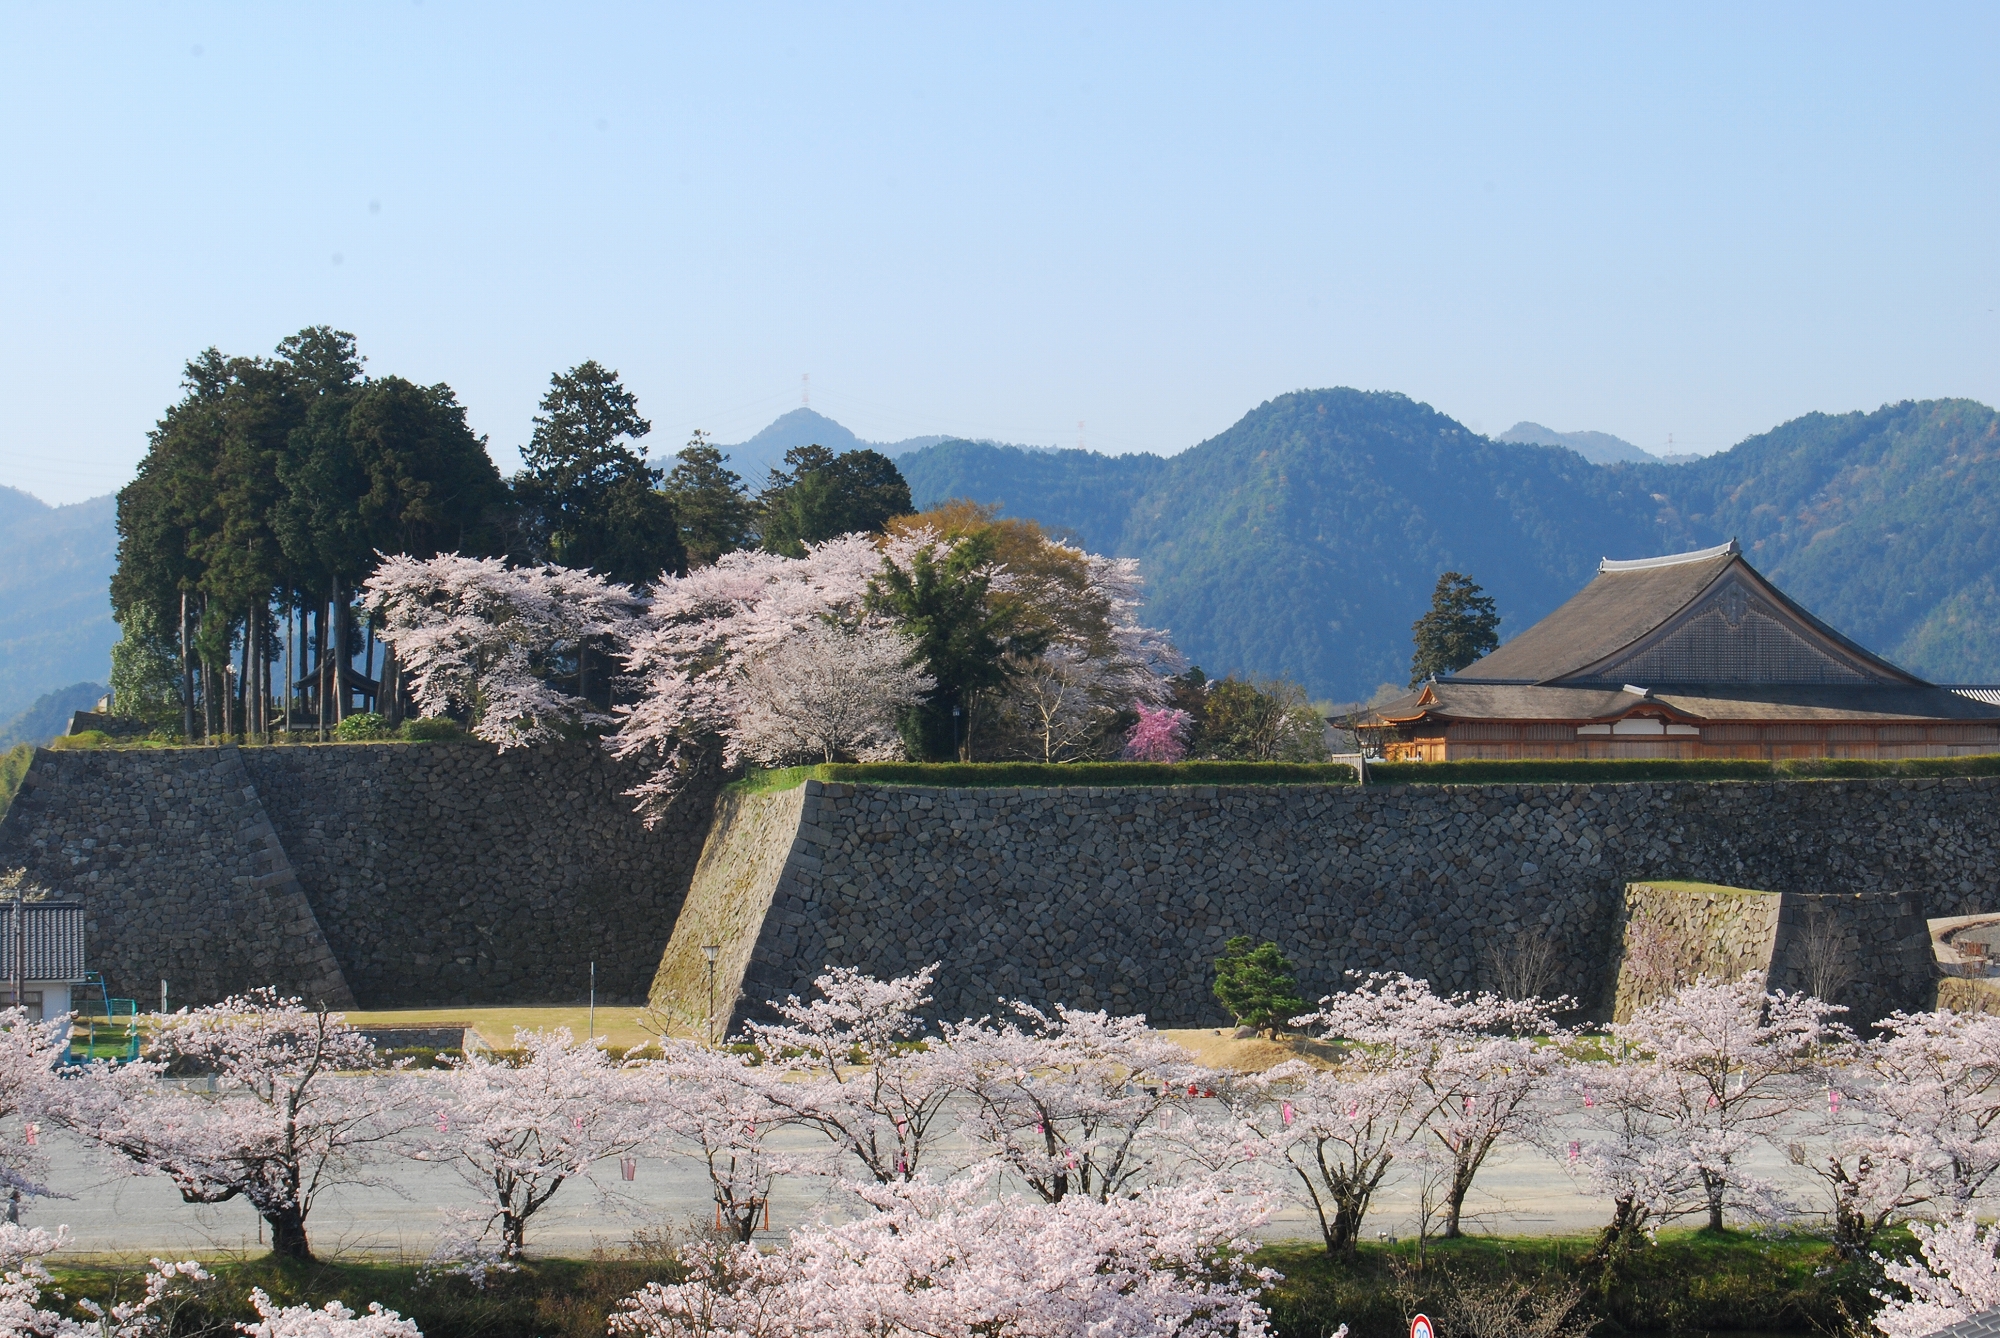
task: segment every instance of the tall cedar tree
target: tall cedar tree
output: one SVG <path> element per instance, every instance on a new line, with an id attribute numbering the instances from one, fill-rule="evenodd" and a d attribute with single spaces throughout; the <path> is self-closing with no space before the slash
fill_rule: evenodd
<path id="1" fill-rule="evenodd" d="M 710 566 L 723 554 L 751 547 L 755 542 L 755 508 L 748 496 L 741 477 L 726 467 L 721 451 L 711 445 L 705 432 L 696 431 L 686 447 L 677 454 L 678 462 L 666 477 L 664 491 L 673 506 L 689 567 Z"/>
<path id="2" fill-rule="evenodd" d="M 783 469 L 773 468 L 758 502 L 763 550 L 792 557 L 803 556 L 804 546 L 848 533 L 879 533 L 890 519 L 913 511 L 910 489 L 892 460 L 872 450 L 854 450 L 837 455 L 816 444 L 787 450 Z"/>
<path id="3" fill-rule="evenodd" d="M 1276 944 L 1268 941 L 1255 945 L 1249 936 L 1234 936 L 1225 943 L 1222 956 L 1216 962 L 1215 996 L 1241 1024 L 1260 1031 L 1273 1030 L 1283 1023 L 1307 1011 L 1304 1001 L 1299 997 L 1294 966 L 1283 955 Z"/>
<path id="4" fill-rule="evenodd" d="M 1435 675 L 1450 674 L 1468 666 L 1498 646 L 1497 628 L 1501 621 L 1492 598 L 1485 595 L 1481 587 L 1459 572 L 1446 570 L 1438 579 L 1430 610 L 1413 625 L 1415 647 L 1410 680 L 1412 688 Z"/>
<path id="5" fill-rule="evenodd" d="M 635 397 L 623 387 L 616 372 L 590 361 L 552 376 L 529 445 L 523 449 L 524 470 L 515 478 L 515 494 L 530 511 L 531 558 L 591 570 L 625 584 L 651 584 L 663 573 L 684 574 L 687 563 L 671 501 L 657 489 L 661 475 L 629 444 L 650 433 L 650 423 L 637 414 Z"/>
<path id="6" fill-rule="evenodd" d="M 902 631 L 917 642 L 911 660 L 931 675 L 936 685 L 926 700 L 904 719 L 905 744 L 913 756 L 925 761 L 954 758 L 954 742 L 965 743 L 962 724 L 970 719 L 974 695 L 1006 681 L 1008 655 L 1032 656 L 1047 648 L 1050 630 L 1027 623 L 1027 609 L 1013 602 L 996 604 L 989 598 L 995 539 L 991 534 L 972 534 L 940 558 L 933 548 L 914 552 L 907 572 L 890 564 L 869 582 L 868 607 L 892 617 Z M 958 727 L 953 724 L 953 706 L 965 712 Z"/>

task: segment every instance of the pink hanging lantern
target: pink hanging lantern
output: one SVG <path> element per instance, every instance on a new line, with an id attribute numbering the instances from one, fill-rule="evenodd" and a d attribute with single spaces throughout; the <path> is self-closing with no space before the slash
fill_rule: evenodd
<path id="1" fill-rule="evenodd" d="M 1830 1088 L 1828 1092 L 1828 1098 L 1830 1114 L 1839 1115 L 1841 1098 L 1839 1090 Z"/>
<path id="2" fill-rule="evenodd" d="M 1284 1127 L 1288 1128 L 1292 1125 L 1294 1118 L 1294 1112 L 1292 1104 L 1288 1101 L 1282 1105 L 1282 1120 Z"/>
<path id="3" fill-rule="evenodd" d="M 1568 1145 L 1567 1152 L 1568 1159 L 1571 1163 L 1575 1163 L 1580 1157 L 1580 1142 L 1577 1140 L 1571 1140 Z"/>

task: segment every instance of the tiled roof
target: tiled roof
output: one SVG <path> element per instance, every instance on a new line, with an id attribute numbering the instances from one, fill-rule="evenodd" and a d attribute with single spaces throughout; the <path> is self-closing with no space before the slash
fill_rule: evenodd
<path id="1" fill-rule="evenodd" d="M 85 974 L 85 920 L 83 904 L 75 902 L 28 901 L 21 909 L 26 920 L 26 943 L 25 980 L 81 982 Z M 0 983 L 12 982 L 16 968 L 16 905 L 11 901 L 0 901 Z"/>
<path id="2" fill-rule="evenodd" d="M 2000 1311 L 1987 1310 L 1933 1331 L 1930 1338 L 2000 1338 Z"/>
<path id="3" fill-rule="evenodd" d="M 1836 686 L 1800 685 L 1676 685 L 1639 696 L 1622 688 L 1498 684 L 1445 679 L 1429 685 L 1432 703 L 1423 706 L 1421 689 L 1382 706 L 1374 713 L 1385 720 L 1409 720 L 1424 716 L 1447 719 L 1586 722 L 1618 718 L 1647 703 L 1665 706 L 1675 717 L 1708 722 L 1982 723 L 2000 720 L 2000 703 L 1990 704 L 1939 687 L 1896 685 Z"/>

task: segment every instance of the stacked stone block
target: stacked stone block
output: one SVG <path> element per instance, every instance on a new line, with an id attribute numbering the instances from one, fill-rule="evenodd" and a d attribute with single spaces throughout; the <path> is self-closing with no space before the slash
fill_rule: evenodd
<path id="1" fill-rule="evenodd" d="M 1498 956 L 1526 935 L 1558 945 L 1555 989 L 1577 996 L 1599 1018 L 1613 1007 L 1624 884 L 1673 878 L 1811 894 L 1904 893 L 1915 899 L 1890 915 L 2000 903 L 2000 780 L 1957 779 L 1567 785 L 969 789 L 806 783 L 795 824 L 736 820 L 730 849 L 712 851 L 718 888 L 737 865 L 768 881 L 769 911 L 737 952 L 744 974 L 719 986 L 742 1019 L 768 1000 L 809 991 L 813 976 L 832 963 L 892 976 L 941 961 L 936 1009 L 944 1017 L 979 1016 L 1002 997 L 1145 1014 L 1161 1025 L 1216 1025 L 1228 1020 L 1211 995 L 1213 960 L 1232 934 L 1276 941 L 1297 964 L 1308 1000 L 1345 986 L 1348 971 L 1402 970 L 1449 990 L 1485 987 L 1500 974 Z M 745 802 L 777 808 L 794 800 L 768 794 Z"/>

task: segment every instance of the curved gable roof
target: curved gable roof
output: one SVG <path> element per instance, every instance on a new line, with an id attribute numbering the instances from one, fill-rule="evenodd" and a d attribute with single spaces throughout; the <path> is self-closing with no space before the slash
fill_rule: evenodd
<path id="1" fill-rule="evenodd" d="M 1605 560 L 1591 583 L 1540 622 L 1453 678 L 1459 681 L 1529 683 L 1632 681 L 1648 683 L 1742 683 L 1852 685 L 1920 685 L 1924 682 L 1848 639 L 1795 603 L 1748 565 L 1734 540 L 1715 548 L 1634 561 Z"/>

